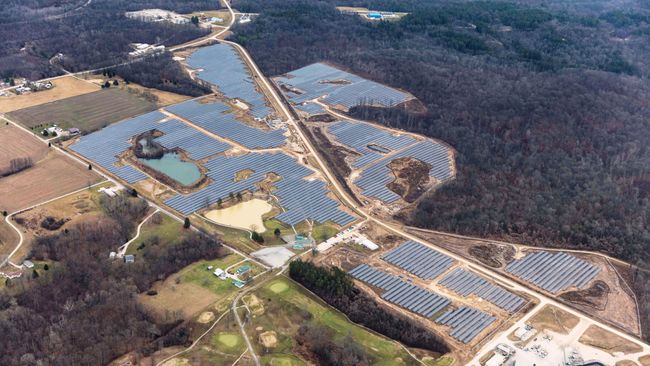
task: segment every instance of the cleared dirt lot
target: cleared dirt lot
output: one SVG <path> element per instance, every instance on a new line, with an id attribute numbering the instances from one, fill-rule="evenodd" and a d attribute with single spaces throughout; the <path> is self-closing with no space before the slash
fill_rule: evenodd
<path id="1" fill-rule="evenodd" d="M 84 166 L 73 161 L 57 152 L 51 151 L 46 158 L 40 161 L 33 167 L 19 173 L 0 179 L 0 211 L 5 210 L 9 212 L 13 212 L 79 189 L 100 181 L 100 177 L 92 171 L 87 170 Z"/>
<path id="2" fill-rule="evenodd" d="M 151 111 L 157 108 L 156 104 L 136 94 L 117 88 L 110 88 L 91 93 L 15 111 L 7 114 L 9 118 L 14 120 L 31 129 L 41 125 L 54 123 L 63 128 L 77 127 L 84 132 L 90 132 L 101 128 L 115 122 Z"/>
<path id="3" fill-rule="evenodd" d="M 30 157 L 35 164 L 47 155 L 49 149 L 42 141 L 13 125 L 6 125 L 3 120 L 0 129 L 0 173 L 9 165 L 11 160 L 17 158 L 23 158 Z"/>
<path id="4" fill-rule="evenodd" d="M 6 97 L 0 97 L 0 111 L 5 113 L 46 103 L 84 94 L 100 90 L 99 86 L 98 86 L 70 76 L 51 81 L 54 85 L 53 89 L 22 95 L 16 95 L 12 94 Z"/>

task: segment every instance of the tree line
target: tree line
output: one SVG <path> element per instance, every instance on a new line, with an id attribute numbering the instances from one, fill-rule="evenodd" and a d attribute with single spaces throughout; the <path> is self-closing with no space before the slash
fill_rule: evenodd
<path id="1" fill-rule="evenodd" d="M 348 275 L 337 267 L 328 268 L 317 266 L 310 262 L 298 261 L 291 262 L 289 269 L 289 276 L 317 295 L 330 305 L 347 315 L 350 320 L 400 342 L 410 347 L 419 348 L 443 354 L 449 352 L 449 347 L 439 335 L 407 317 L 392 310 L 380 304 L 357 288 Z"/>

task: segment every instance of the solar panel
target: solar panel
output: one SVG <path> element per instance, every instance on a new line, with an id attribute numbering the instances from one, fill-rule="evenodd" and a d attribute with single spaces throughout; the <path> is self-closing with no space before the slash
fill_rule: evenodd
<path id="1" fill-rule="evenodd" d="M 74 144 L 70 146 L 72 150 L 95 162 L 111 173 L 131 184 L 147 178 L 145 174 L 130 166 L 117 166 L 118 156 L 130 148 L 132 144 L 129 140 L 138 135 L 151 130 L 158 130 L 164 134 L 156 139 L 163 147 L 170 149 L 179 148 L 187 152 L 193 160 L 199 160 L 222 152 L 230 148 L 228 144 L 215 140 L 177 120 L 171 119 L 160 122 L 168 117 L 157 110 L 104 128 L 88 135 L 83 136 Z"/>
<path id="2" fill-rule="evenodd" d="M 365 264 L 363 264 L 349 271 L 350 275 L 359 280 L 384 290 L 381 296 L 383 299 L 407 309 L 427 318 L 431 317 L 442 310 L 452 302 L 445 297 L 428 290 L 407 282 L 397 277 L 377 269 Z"/>
<path id="3" fill-rule="evenodd" d="M 475 295 L 486 300 L 491 303 L 509 312 L 514 312 L 525 303 L 524 299 L 490 282 L 483 277 L 461 268 L 457 268 L 439 281 L 440 285 L 447 288 L 464 297 Z"/>
<path id="4" fill-rule="evenodd" d="M 371 81 L 322 63 L 316 63 L 291 72 L 286 75 L 273 78 L 277 83 L 285 86 L 285 95 L 295 103 L 299 104 L 317 98 L 324 97 L 324 101 L 331 105 L 341 104 L 349 108 L 364 104 L 377 105 L 388 107 L 404 102 L 412 98 L 409 94 L 387 86 Z M 287 92 L 292 89 L 300 92 Z"/>
<path id="5" fill-rule="evenodd" d="M 434 279 L 447 270 L 456 262 L 453 259 L 429 247 L 410 240 L 405 242 L 396 248 L 388 252 L 380 258 L 415 275 L 423 279 L 428 280 Z"/>
<path id="6" fill-rule="evenodd" d="M 375 126 L 360 122 L 339 121 L 339 122 L 328 124 L 328 132 L 335 136 L 335 139 L 342 144 L 350 147 L 361 155 L 352 164 L 354 168 L 359 168 L 379 159 L 388 153 L 402 149 L 417 142 L 413 137 L 406 135 L 397 135 Z"/>
<path id="7" fill-rule="evenodd" d="M 523 280 L 554 294 L 561 292 L 571 287 L 583 288 L 600 272 L 600 268 L 588 262 L 568 253 L 560 252 L 539 251 L 534 253 L 529 254 L 522 258 L 512 262 L 505 268 L 507 272 Z"/>
<path id="8" fill-rule="evenodd" d="M 449 335 L 460 342 L 466 344 L 472 341 L 479 333 L 485 329 L 496 320 L 496 317 L 473 308 L 464 306 L 454 310 L 450 310 L 438 317 L 435 321 L 437 323 L 448 326 L 451 328 Z"/>
<path id="9" fill-rule="evenodd" d="M 188 65 L 192 68 L 201 70 L 198 73 L 199 78 L 217 86 L 219 90 L 227 97 L 231 99 L 240 99 L 251 105 L 250 112 L 254 117 L 263 118 L 272 114 L 272 110 L 266 105 L 266 101 L 264 95 L 258 91 L 256 85 L 251 76 L 247 66 L 238 53 L 232 46 L 224 43 L 220 43 L 201 48 L 192 54 L 187 60 Z"/>
<path id="10" fill-rule="evenodd" d="M 400 196 L 388 189 L 387 184 L 394 180 L 394 175 L 388 165 L 392 161 L 399 158 L 408 157 L 412 157 L 431 165 L 429 176 L 440 181 L 446 181 L 452 177 L 451 164 L 449 156 L 449 150 L 446 146 L 439 143 L 427 140 L 420 142 L 387 157 L 381 159 L 364 168 L 354 182 L 361 189 L 364 196 L 375 198 L 388 203 L 394 202 L 401 198 Z"/>
<path id="11" fill-rule="evenodd" d="M 166 108 L 166 110 L 189 121 L 198 126 L 210 132 L 244 146 L 249 149 L 264 149 L 282 146 L 285 140 L 286 129 L 263 129 L 252 127 L 236 119 L 234 114 L 229 112 L 230 107 L 220 102 L 212 102 L 208 103 L 200 100 L 190 100 Z"/>

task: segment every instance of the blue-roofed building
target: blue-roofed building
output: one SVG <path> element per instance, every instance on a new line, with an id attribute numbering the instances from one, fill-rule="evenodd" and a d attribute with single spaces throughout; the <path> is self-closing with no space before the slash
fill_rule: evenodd
<path id="1" fill-rule="evenodd" d="M 383 17 L 381 13 L 377 12 L 369 12 L 367 15 L 368 18 L 373 19 L 382 19 Z"/>

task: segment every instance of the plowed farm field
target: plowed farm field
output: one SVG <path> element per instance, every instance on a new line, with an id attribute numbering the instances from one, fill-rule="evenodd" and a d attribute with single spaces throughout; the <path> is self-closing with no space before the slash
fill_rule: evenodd
<path id="1" fill-rule="evenodd" d="M 110 88 L 86 94 L 18 110 L 7 114 L 9 118 L 38 133 L 39 126 L 55 124 L 64 129 L 72 127 L 78 128 L 83 132 L 91 132 L 102 128 L 112 123 L 157 109 L 156 104 L 137 94 L 123 89 L 115 88 Z"/>
<path id="2" fill-rule="evenodd" d="M 4 171 L 9 165 L 12 159 L 21 158 L 31 158 L 34 163 L 42 159 L 47 155 L 48 149 L 47 145 L 34 136 L 27 133 L 14 125 L 6 125 L 3 120 L 0 129 L 0 172 Z"/>
<path id="3" fill-rule="evenodd" d="M 32 167 L 20 172 L 0 179 L 0 211 L 6 211 L 10 213 L 29 207 L 88 186 L 100 181 L 101 177 L 84 166 L 57 152 L 51 150 L 47 156 Z"/>

